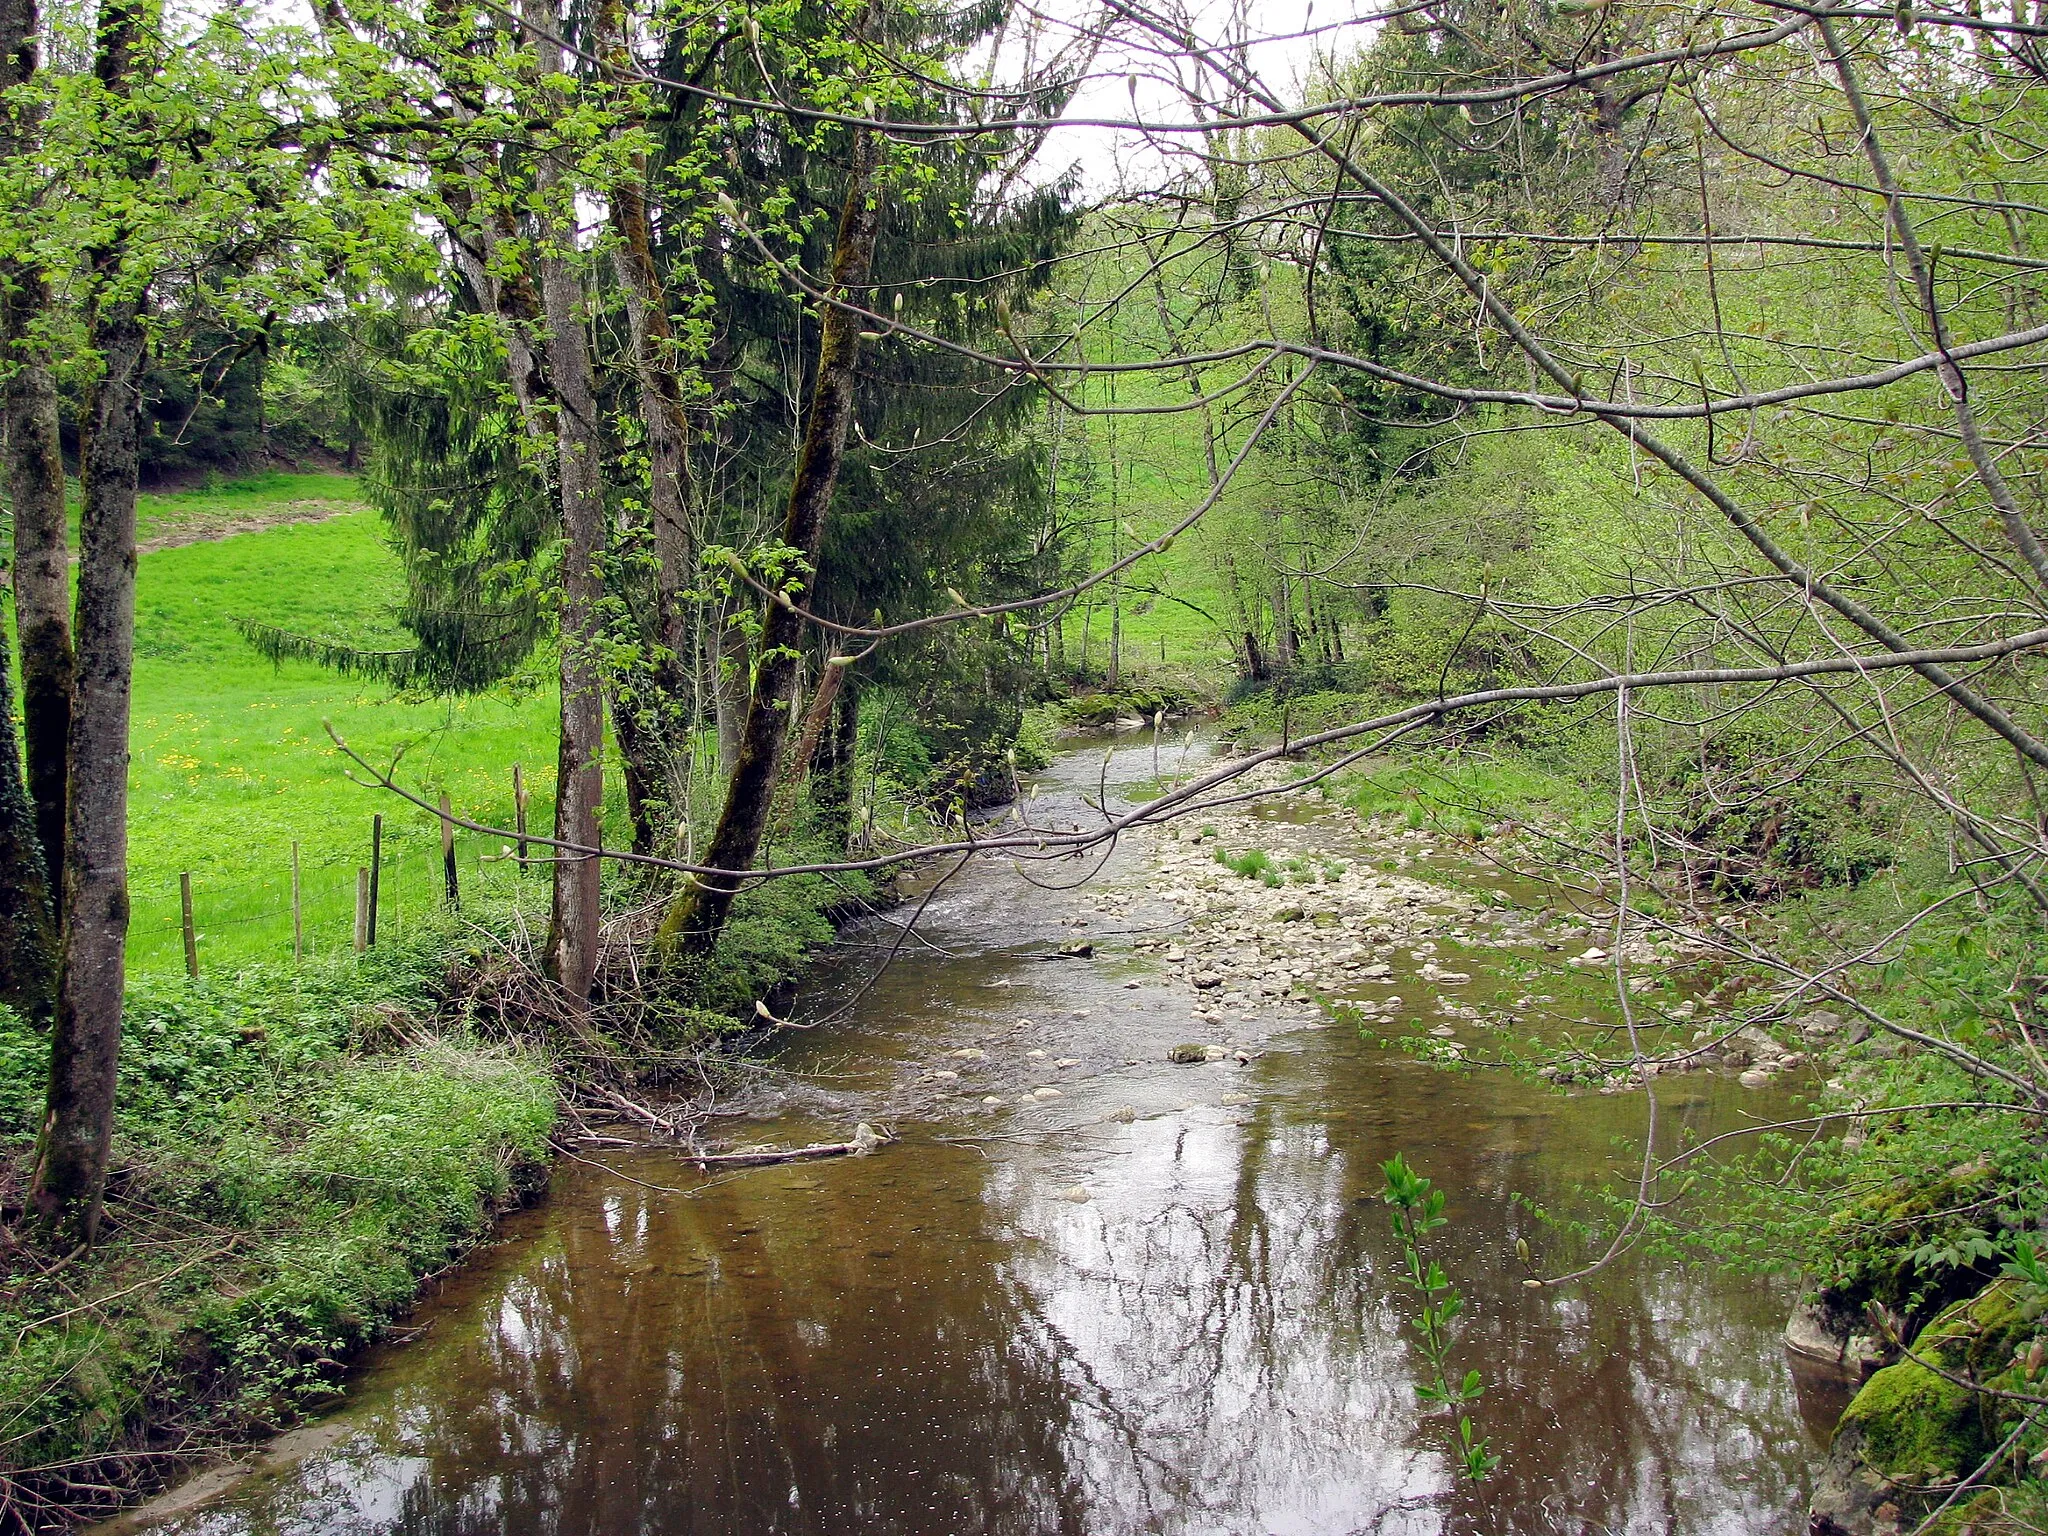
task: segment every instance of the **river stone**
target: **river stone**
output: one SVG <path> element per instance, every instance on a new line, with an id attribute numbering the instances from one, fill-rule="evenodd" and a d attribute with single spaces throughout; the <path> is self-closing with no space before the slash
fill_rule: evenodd
<path id="1" fill-rule="evenodd" d="M 966 1061 L 978 1061 L 986 1059 L 986 1052 L 979 1048 L 970 1047 L 955 1050 L 948 1053 L 950 1058 Z"/>
<path id="2" fill-rule="evenodd" d="M 1091 1198 L 1090 1191 L 1084 1186 L 1078 1185 L 1060 1192 L 1059 1198 L 1070 1203 L 1079 1204 L 1088 1203 Z"/>
<path id="3" fill-rule="evenodd" d="M 1003 1097 L 991 1095 L 983 1098 L 981 1102 L 983 1106 L 990 1108 L 1004 1106 L 1007 1102 Z"/>
<path id="4" fill-rule="evenodd" d="M 1046 1101 L 1058 1098 L 1063 1096 L 1061 1090 L 1048 1086 L 1041 1086 L 1031 1090 L 1031 1097 L 1040 1101 Z"/>
<path id="5" fill-rule="evenodd" d="M 1208 1053 L 1209 1047 L 1198 1043 L 1183 1043 L 1174 1045 L 1167 1053 L 1169 1062 L 1176 1064 L 1200 1064 L 1210 1059 Z"/>
<path id="6" fill-rule="evenodd" d="M 1056 1067 L 1062 1069 L 1079 1065 L 1081 1062 L 1079 1058 L 1059 1058 L 1054 1063 Z"/>
<path id="7" fill-rule="evenodd" d="M 1044 1060 L 1048 1053 L 1041 1049 L 1033 1049 L 1026 1052 L 1027 1058 L 1033 1060 Z"/>
<path id="8" fill-rule="evenodd" d="M 1198 989 L 1206 990 L 1221 987 L 1225 978 L 1220 974 L 1213 971 L 1199 973 L 1192 978 L 1192 985 Z"/>
<path id="9" fill-rule="evenodd" d="M 1824 1038 L 1838 1032 L 1842 1027 L 1842 1017 L 1831 1011 L 1821 1010 L 1806 1014 L 1799 1020 L 1798 1027 L 1801 1033 L 1810 1040 Z"/>
<path id="10" fill-rule="evenodd" d="M 1227 1107 L 1251 1104 L 1252 1100 L 1250 1096 L 1242 1093 L 1233 1093 L 1222 1096 L 1220 1104 Z"/>
<path id="11" fill-rule="evenodd" d="M 1111 1121 L 1122 1124 L 1132 1124 L 1138 1117 L 1138 1112 L 1134 1106 L 1124 1105 L 1118 1108 L 1108 1117 Z"/>
<path id="12" fill-rule="evenodd" d="M 1743 1087 L 1754 1088 L 1768 1086 L 1775 1078 L 1771 1072 L 1755 1068 L 1743 1071 L 1739 1076 L 1738 1081 Z"/>
<path id="13" fill-rule="evenodd" d="M 1786 1047 L 1769 1033 L 1751 1024 L 1738 1030 L 1734 1038 L 1749 1046 L 1760 1063 L 1786 1054 Z"/>

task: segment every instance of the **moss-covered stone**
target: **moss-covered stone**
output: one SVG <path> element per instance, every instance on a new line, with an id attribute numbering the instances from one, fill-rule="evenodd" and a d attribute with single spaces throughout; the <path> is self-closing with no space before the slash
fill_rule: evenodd
<path id="1" fill-rule="evenodd" d="M 1874 1512 L 1885 1503 L 1923 1514 L 1938 1502 L 1932 1490 L 1978 1470 L 2019 1421 L 2013 1403 L 1981 1388 L 2040 1392 L 2041 1366 L 2025 1364 L 2043 1325 L 2039 1309 L 2024 1288 L 2003 1279 L 1945 1310 L 1920 1333 L 1910 1357 L 1878 1371 L 1866 1382 L 1842 1417 L 1815 1495 L 1813 1529 L 1857 1536 L 1872 1529 Z M 2010 1484 L 2040 1437 L 2037 1432 L 2022 1439 L 2014 1463 L 1988 1470 L 1987 1483 Z"/>
<path id="2" fill-rule="evenodd" d="M 1988 1451 L 1974 1392 L 1909 1359 L 1878 1371 L 1864 1386 L 1842 1418 L 1845 1426 L 1853 1421 L 1863 1428 L 1865 1462 L 1887 1477 L 1900 1482 L 1930 1482 L 1951 1479 L 1978 1463 Z"/>
<path id="3" fill-rule="evenodd" d="M 1998 1169 L 1978 1159 L 1951 1169 L 1944 1176 L 1928 1181 L 1900 1180 L 1849 1205 L 1833 1218 L 1824 1239 L 1836 1257 L 1834 1274 L 1824 1274 L 1813 1301 L 1816 1311 L 1842 1338 L 1861 1327 L 1869 1302 L 1879 1302 L 1900 1323 L 1908 1340 L 1923 1326 L 1958 1301 L 1978 1294 L 1997 1271 L 1993 1261 L 1944 1266 L 1924 1264 L 1917 1255 L 1924 1245 L 1950 1234 L 1958 1222 L 1956 1211 L 1979 1208 L 2002 1183 Z"/>

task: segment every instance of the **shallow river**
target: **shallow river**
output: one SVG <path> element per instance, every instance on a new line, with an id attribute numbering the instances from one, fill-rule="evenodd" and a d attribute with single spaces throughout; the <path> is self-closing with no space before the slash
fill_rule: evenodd
<path id="1" fill-rule="evenodd" d="M 1004 864 L 972 867 L 941 887 L 896 962 L 862 995 L 859 985 L 897 928 L 857 929 L 798 1010 L 846 1017 L 800 1039 L 759 1121 L 719 1125 L 747 1143 L 840 1139 L 857 1120 L 890 1124 L 901 1139 L 871 1156 L 698 1177 L 661 1151 L 592 1153 L 421 1310 L 422 1336 L 371 1361 L 338 1414 L 259 1459 L 259 1472 L 152 1528 L 195 1536 L 283 1533 L 1009 1533 L 1672 1532 L 1692 1536 L 1795 1532 L 1837 1398 L 1825 1383 L 1797 1383 L 1779 1344 L 1786 1288 L 1645 1259 L 1556 1291 L 1526 1289 L 1515 1238 L 1548 1255 L 1560 1241 L 1512 1197 L 1573 1209 L 1579 1184 L 1628 1170 L 1644 1110 L 1641 1094 L 1564 1096 L 1494 1074 L 1456 1075 L 1362 1040 L 1355 1029 L 1279 1003 L 1232 1026 L 1249 1060 L 1172 1066 L 1171 1044 L 1211 1038 L 1159 961 L 1129 946 L 1178 922 L 1147 846 L 1127 842 L 1089 890 L 1044 891 Z M 1440 1252 L 1470 1305 L 1454 1362 L 1488 1376 L 1476 1417 L 1503 1463 L 1478 1487 L 1455 1478 L 1442 1421 L 1417 1413 L 1415 1352 L 1377 1165 L 1399 1150 L 1450 1193 Z M 1666 1115 L 1711 1130 L 1770 1100 L 1711 1076 L 1656 1082 Z M 1041 782 L 1035 817 L 1077 816 L 1105 773 L 1097 745 L 1066 753 Z M 1112 793 L 1153 773 L 1148 738 L 1132 737 L 1106 771 Z M 1099 946 L 1091 960 L 1033 959 L 1080 935 Z"/>

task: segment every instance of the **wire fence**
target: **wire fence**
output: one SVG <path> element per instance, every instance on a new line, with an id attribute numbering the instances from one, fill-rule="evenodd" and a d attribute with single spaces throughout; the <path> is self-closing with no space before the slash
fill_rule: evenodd
<path id="1" fill-rule="evenodd" d="M 330 835 L 252 848 L 243 860 L 132 881 L 127 963 L 134 972 L 226 969 L 258 962 L 286 964 L 355 950 L 369 914 L 364 910 L 370 871 L 375 869 L 374 942 L 394 941 L 448 907 L 442 824 L 437 816 L 393 800 L 378 835 L 372 813 L 333 826 Z M 521 881 L 546 879 L 546 847 L 528 845 L 536 863 L 522 867 L 509 840 L 450 828 L 459 896 L 463 905 L 488 903 L 519 888 Z M 458 807 L 455 813 L 506 827 L 515 820 L 510 804 L 474 812 Z M 529 807 L 530 827 L 544 834 L 552 824 L 551 810 L 536 799 Z"/>

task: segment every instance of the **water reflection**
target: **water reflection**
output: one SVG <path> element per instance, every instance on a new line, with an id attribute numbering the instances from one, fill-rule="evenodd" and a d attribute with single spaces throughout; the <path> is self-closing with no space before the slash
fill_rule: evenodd
<path id="1" fill-rule="evenodd" d="M 1512 1248 L 1519 1235 L 1543 1252 L 1558 1241 L 1510 1192 L 1569 1207 L 1577 1183 L 1623 1157 L 1643 1106 L 1631 1097 L 1561 1100 L 1523 1084 L 1444 1074 L 1330 1028 L 1290 1033 L 1243 1072 L 1164 1067 L 1159 1043 L 1186 1024 L 1129 969 L 1026 964 L 1015 948 L 1056 929 L 1060 907 L 996 868 L 933 907 L 935 950 L 912 953 L 861 1001 L 855 1031 L 805 1049 L 846 1069 L 802 1104 L 829 1117 L 874 1101 L 915 1062 L 968 1038 L 1006 1050 L 1022 1014 L 1056 1008 L 1095 1053 L 1054 1109 L 971 1144 L 932 1141 L 962 1126 L 900 1126 L 906 1140 L 872 1159 L 766 1169 L 665 1193 L 691 1177 L 657 1153 L 563 1169 L 552 1197 L 429 1307 L 430 1333 L 367 1373 L 332 1444 L 173 1526 L 188 1536 L 640 1532 L 1035 1536 L 1039 1533 L 1776 1533 L 1797 1529 L 1814 1450 L 1777 1337 L 1785 1296 L 1751 1282 L 1672 1265 L 1627 1262 L 1567 1291 L 1528 1291 Z M 1447 1425 L 1417 1416 L 1411 1344 L 1377 1164 L 1400 1149 L 1453 1194 L 1442 1254 L 1471 1306 L 1457 1355 L 1491 1382 L 1477 1416 L 1505 1462 L 1484 1486 L 1460 1485 L 1445 1452 Z M 1733 1114 L 1726 1089 L 1690 1084 L 1665 1109 L 1709 1126 Z M 808 1128 L 795 1111 L 761 1136 L 798 1140 Z M 1093 788 L 1100 752 L 1062 770 Z"/>

